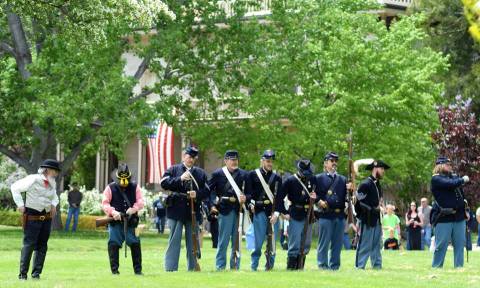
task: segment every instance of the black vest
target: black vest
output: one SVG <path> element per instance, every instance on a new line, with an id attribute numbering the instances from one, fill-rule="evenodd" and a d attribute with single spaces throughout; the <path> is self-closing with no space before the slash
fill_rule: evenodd
<path id="1" fill-rule="evenodd" d="M 125 213 L 127 209 L 131 207 L 126 202 L 121 194 L 122 193 L 120 187 L 117 183 L 113 182 L 109 184 L 112 194 L 112 198 L 110 204 L 117 211 L 123 213 Z M 126 194 L 127 198 L 132 206 L 136 201 L 136 190 L 137 184 L 134 182 L 130 182 L 123 192 L 124 193 Z"/>

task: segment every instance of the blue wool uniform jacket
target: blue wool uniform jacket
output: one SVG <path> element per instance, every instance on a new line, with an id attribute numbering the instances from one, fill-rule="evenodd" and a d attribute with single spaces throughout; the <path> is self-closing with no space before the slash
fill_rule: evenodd
<path id="1" fill-rule="evenodd" d="M 304 207 L 309 204 L 309 196 L 304 190 L 302 186 L 295 177 L 294 175 L 291 175 L 283 182 L 281 191 L 279 193 L 279 199 L 283 199 L 286 195 L 291 203 L 288 213 L 281 212 L 286 209 L 284 207 L 282 210 L 283 201 L 276 201 L 276 210 L 284 214 L 289 214 L 291 218 L 300 221 L 304 220 L 307 213 L 307 208 Z M 307 188 L 310 192 L 315 190 L 316 183 L 315 182 L 315 177 L 311 177 L 303 182 Z M 319 201 L 318 194 L 316 200 L 315 198 L 315 203 Z"/>
<path id="2" fill-rule="evenodd" d="M 214 207 L 216 207 L 220 214 L 225 215 L 229 214 L 232 210 L 239 211 L 239 203 L 235 192 L 229 183 L 222 169 L 220 168 L 213 172 L 209 181 L 207 182 L 211 192 L 210 199 Z M 238 187 L 242 190 L 244 186 L 247 174 L 245 170 L 237 169 L 231 174 Z M 222 197 L 235 197 L 236 202 L 230 202 L 222 199 Z M 218 201 L 213 200 L 218 196 Z"/>
<path id="3" fill-rule="evenodd" d="M 190 189 L 190 181 L 182 181 L 181 176 L 188 168 L 182 163 L 171 166 L 165 173 L 162 178 L 161 185 L 163 189 L 182 194 L 186 194 L 183 196 L 173 194 L 168 196 L 172 198 L 167 200 L 166 202 L 172 204 L 166 208 L 167 217 L 174 220 L 187 221 L 187 222 L 191 220 L 191 215 L 190 200 L 186 197 L 187 193 Z M 194 166 L 190 171 L 197 182 L 199 187 L 198 187 L 192 182 L 192 187 L 196 192 L 195 208 L 197 220 L 198 222 L 201 218 L 201 210 L 200 205 L 202 200 L 208 197 L 209 193 L 208 186 L 206 185 L 207 177 L 203 169 Z"/>
<path id="4" fill-rule="evenodd" d="M 382 189 L 379 180 L 375 179 L 372 175 L 363 180 L 357 190 L 357 204 L 355 208 L 357 212 L 357 216 L 363 223 L 367 223 L 368 213 L 370 214 L 372 226 L 373 228 L 378 222 L 380 218 L 380 211 L 379 206 L 380 200 L 383 196 Z M 360 202 L 370 207 L 372 211 L 368 212 L 365 208 L 361 208 Z"/>
<path id="5" fill-rule="evenodd" d="M 330 219 L 339 218 L 344 218 L 345 214 L 344 212 L 347 195 L 346 183 L 347 181 L 346 177 L 339 174 L 335 174 L 335 179 L 334 176 L 328 173 L 321 173 L 316 176 L 316 182 L 317 184 L 316 189 L 317 197 L 321 200 L 328 202 L 328 207 L 326 210 L 322 210 L 319 214 L 320 218 Z M 329 189 L 337 176 L 338 180 L 336 186 L 332 188 L 332 193 L 328 193 Z M 340 209 L 338 213 L 333 210 Z"/>
<path id="6" fill-rule="evenodd" d="M 436 201 L 440 207 L 445 208 L 452 208 L 456 210 L 456 213 L 452 215 L 446 215 L 439 218 L 438 222 L 441 223 L 452 222 L 464 220 L 465 212 L 465 207 L 463 191 L 461 188 L 464 183 L 463 178 L 447 175 L 437 174 L 432 176 L 431 183 L 431 190 L 434 197 Z"/>
<path id="7" fill-rule="evenodd" d="M 272 207 L 272 203 L 266 205 L 257 203 L 262 201 L 269 200 L 267 194 L 264 190 L 259 178 L 255 170 L 248 172 L 246 179 L 245 192 L 247 203 L 251 203 L 252 200 L 255 201 L 255 214 L 260 212 L 265 211 L 267 216 L 271 215 Z M 261 175 L 269 187 L 275 198 L 276 198 L 276 195 L 282 184 L 282 178 L 277 174 L 260 168 Z M 275 201 L 281 201 L 283 204 L 283 198 L 281 199 L 275 199 Z"/>

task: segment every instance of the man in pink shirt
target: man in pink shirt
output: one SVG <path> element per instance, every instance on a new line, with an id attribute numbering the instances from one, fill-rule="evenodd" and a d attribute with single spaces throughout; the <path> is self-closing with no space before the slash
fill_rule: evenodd
<path id="1" fill-rule="evenodd" d="M 108 246 L 108 252 L 112 274 L 119 274 L 119 251 L 124 241 L 130 248 L 134 271 L 136 275 L 142 275 L 142 263 L 140 240 L 135 234 L 135 229 L 138 225 L 139 219 L 137 212 L 143 208 L 144 202 L 140 188 L 135 182 L 131 182 L 131 174 L 126 164 L 120 164 L 116 174 L 116 180 L 108 185 L 103 192 L 104 198 L 102 202 L 102 208 L 107 215 L 113 217 L 114 221 L 110 222 L 108 226 L 109 235 Z M 128 226 L 126 236 L 124 232 L 124 221 L 127 221 Z"/>

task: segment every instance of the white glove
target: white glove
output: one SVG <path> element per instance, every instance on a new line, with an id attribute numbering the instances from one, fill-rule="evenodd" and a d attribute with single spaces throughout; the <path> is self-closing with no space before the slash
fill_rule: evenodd
<path id="1" fill-rule="evenodd" d="M 464 181 L 464 183 L 468 183 L 470 181 L 468 176 L 466 175 L 462 177 Z"/>

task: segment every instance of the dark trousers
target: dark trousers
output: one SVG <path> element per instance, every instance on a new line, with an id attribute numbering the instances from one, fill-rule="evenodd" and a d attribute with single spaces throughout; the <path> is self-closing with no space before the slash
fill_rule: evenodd
<path id="1" fill-rule="evenodd" d="M 21 251 L 19 275 L 21 277 L 25 277 L 28 273 L 32 253 L 35 252 L 32 273 L 32 277 L 39 277 L 42 271 L 48 247 L 47 244 L 50 234 L 51 228 L 51 220 L 45 220 L 43 221 L 39 220 L 37 221 L 28 221 L 25 225 L 23 242 L 23 246 Z M 27 211 L 28 214 L 38 216 L 46 213 Z"/>
<path id="2" fill-rule="evenodd" d="M 157 216 L 156 227 L 158 231 L 158 233 L 163 234 L 166 222 L 166 216 Z"/>
<path id="3" fill-rule="evenodd" d="M 210 231 L 212 238 L 212 248 L 217 248 L 218 242 L 218 220 L 214 219 L 216 220 L 210 221 Z"/>

